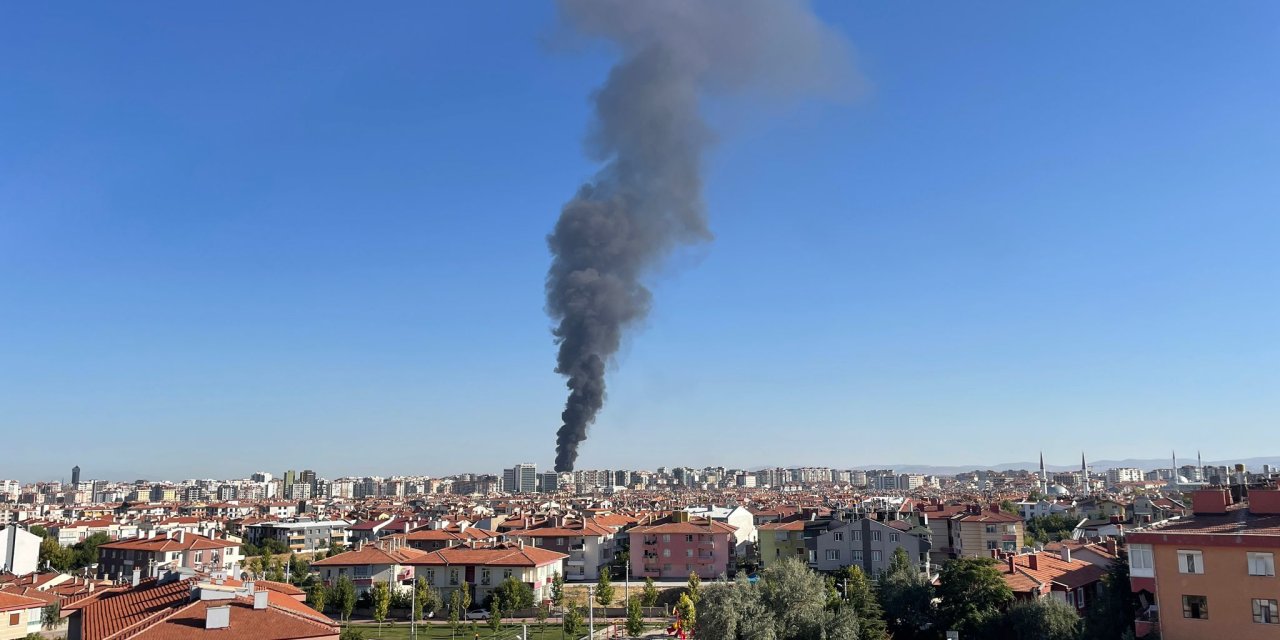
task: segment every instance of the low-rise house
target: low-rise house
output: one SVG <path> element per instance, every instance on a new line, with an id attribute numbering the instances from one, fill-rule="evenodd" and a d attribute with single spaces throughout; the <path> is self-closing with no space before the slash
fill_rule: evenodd
<path id="1" fill-rule="evenodd" d="M 482 542 L 498 538 L 501 535 L 494 531 L 462 524 L 436 529 L 421 529 L 404 534 L 403 538 L 410 547 L 423 551 L 433 551 L 462 544 Z"/>
<path id="2" fill-rule="evenodd" d="M 454 589 L 460 588 L 462 582 L 469 583 L 475 602 L 482 602 L 504 579 L 513 578 L 530 586 L 539 602 L 549 597 L 552 578 L 557 573 L 564 574 L 566 554 L 515 542 L 475 544 L 454 546 L 423 554 L 410 562 L 416 575 L 438 590 L 446 602 Z"/>
<path id="3" fill-rule="evenodd" d="M 41 609 L 47 604 L 44 600 L 26 596 L 0 591 L 0 640 L 16 640 L 24 638 L 31 633 L 38 633 L 41 629 Z"/>
<path id="4" fill-rule="evenodd" d="M 137 570 L 145 577 L 157 577 L 166 569 L 186 568 L 202 572 L 230 571 L 244 560 L 240 543 L 232 540 L 211 538 L 180 530 L 156 535 L 123 539 L 99 545 L 97 578 L 123 580 Z"/>
<path id="5" fill-rule="evenodd" d="M 648 577 L 666 579 L 687 578 L 690 573 L 696 573 L 701 579 L 714 579 L 722 575 L 730 575 L 734 527 L 719 521 L 691 517 L 687 512 L 678 511 L 664 521 L 649 525 L 636 526 L 629 530 L 631 574 L 633 578 Z"/>
<path id="6" fill-rule="evenodd" d="M 312 570 L 318 572 L 321 580 L 328 586 L 332 586 L 345 577 L 352 581 L 358 594 L 367 591 L 376 583 L 387 583 L 394 591 L 411 590 L 415 573 L 411 563 L 423 558 L 427 553 L 405 546 L 403 540 L 393 537 L 371 544 L 362 544 L 357 549 L 341 553 L 312 563 Z"/>
<path id="7" fill-rule="evenodd" d="M 1037 552 L 1023 554 L 996 552 L 1000 573 L 1017 599 L 1033 599 L 1050 597 L 1071 606 L 1081 615 L 1101 594 L 1102 578 L 1106 573 L 1106 567 L 1072 557 L 1069 547 L 1064 547 L 1060 554 Z"/>
<path id="8" fill-rule="evenodd" d="M 331 620 L 290 596 L 248 583 L 243 584 L 217 579 L 199 582 L 178 579 L 175 574 L 168 574 L 162 579 L 150 579 L 120 587 L 100 591 L 92 596 L 65 606 L 62 613 L 68 618 L 67 640 L 164 640 L 197 638 L 249 640 L 337 640 L 341 629 Z"/>

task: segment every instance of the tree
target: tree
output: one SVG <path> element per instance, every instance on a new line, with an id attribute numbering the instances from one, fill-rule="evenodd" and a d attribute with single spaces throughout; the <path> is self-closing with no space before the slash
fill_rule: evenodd
<path id="1" fill-rule="evenodd" d="M 633 597 L 627 601 L 627 614 L 625 627 L 627 634 L 633 637 L 638 637 L 644 632 L 644 626 L 643 613 L 639 598 Z"/>
<path id="2" fill-rule="evenodd" d="M 1079 633 L 1080 618 L 1072 606 L 1052 598 L 1039 598 L 1033 600 L 1021 601 L 1011 605 L 1003 615 L 1000 625 L 1001 629 L 994 635 L 1011 640 L 1076 640 Z"/>
<path id="3" fill-rule="evenodd" d="M 364 635 L 363 631 L 351 627 L 347 627 L 340 633 L 340 640 L 364 640 Z"/>
<path id="4" fill-rule="evenodd" d="M 801 559 L 789 557 L 767 567 L 760 575 L 761 601 L 774 617 L 775 636 L 780 640 L 795 638 L 821 637 L 821 627 L 826 619 L 827 587 L 822 576 L 809 568 Z"/>
<path id="5" fill-rule="evenodd" d="M 597 604 L 603 607 L 607 607 L 612 602 L 614 595 L 614 588 L 611 583 L 609 567 L 605 566 L 600 571 L 595 591 L 595 597 Z"/>
<path id="6" fill-rule="evenodd" d="M 845 598 L 858 620 L 861 628 L 859 640 L 890 640 L 882 609 L 870 582 L 859 565 L 851 565 L 846 569 L 844 577 Z"/>
<path id="7" fill-rule="evenodd" d="M 840 604 L 833 610 L 826 607 L 827 586 L 825 578 L 795 558 L 788 558 L 764 571 L 759 582 L 753 585 L 743 576 L 731 584 L 714 584 L 704 589 L 694 617 L 695 638 L 702 640 L 859 640 L 859 623 L 852 607 Z"/>
<path id="8" fill-rule="evenodd" d="M 340 615 L 341 620 L 348 621 L 355 607 L 356 601 L 356 595 L 354 585 L 347 576 L 341 575 L 336 583 L 332 597 Z"/>
<path id="9" fill-rule="evenodd" d="M 39 563 L 57 571 L 64 572 L 73 568 L 75 561 L 75 553 L 69 549 L 61 546 L 55 538 L 46 537 L 41 540 L 38 555 Z"/>
<path id="10" fill-rule="evenodd" d="M 571 636 L 576 636 L 581 631 L 584 621 L 583 615 L 580 608 L 573 604 L 569 604 L 563 616 L 563 621 L 564 631 Z"/>
<path id="11" fill-rule="evenodd" d="M 296 554 L 291 552 L 288 557 L 289 577 L 291 582 L 296 585 L 303 584 L 310 574 L 310 566 L 308 562 Z"/>
<path id="12" fill-rule="evenodd" d="M 549 608 L 545 603 L 539 603 L 536 610 L 536 618 L 540 631 L 545 631 L 545 625 L 550 613 Z"/>
<path id="13" fill-rule="evenodd" d="M 998 620 L 1002 611 L 1013 599 L 1013 593 L 996 567 L 996 561 L 991 558 L 962 557 L 952 560 L 943 566 L 940 576 L 938 617 L 945 630 L 955 630 L 960 632 L 962 637 L 980 637 L 988 626 Z"/>
<path id="14" fill-rule="evenodd" d="M 1102 577 L 1103 588 L 1100 597 L 1091 604 L 1084 618 L 1084 637 L 1090 640 L 1120 640 L 1125 633 L 1133 630 L 1138 604 L 1137 597 L 1129 587 L 1129 568 L 1127 563 L 1120 561 L 1113 561 L 1108 567 L 1107 574 Z"/>
<path id="15" fill-rule="evenodd" d="M 308 593 L 308 600 L 312 607 L 317 611 L 323 613 L 325 610 L 329 596 L 327 587 L 322 582 L 318 582 L 312 585 Z"/>
<path id="16" fill-rule="evenodd" d="M 469 583 L 463 581 L 459 590 L 461 594 L 461 607 L 463 611 L 469 610 L 473 601 Z"/>
<path id="17" fill-rule="evenodd" d="M 696 572 L 691 572 L 688 579 L 687 586 L 687 592 L 692 602 L 696 605 L 701 596 L 701 587 L 700 589 L 701 580 Z"/>
<path id="18" fill-rule="evenodd" d="M 110 542 L 110 538 L 107 534 L 99 532 L 89 536 L 84 540 L 71 546 L 73 553 L 73 565 L 76 569 L 90 566 L 98 561 L 98 549 L 99 545 Z"/>
<path id="19" fill-rule="evenodd" d="M 502 610 L 497 600 L 494 599 L 490 606 L 490 611 L 489 626 L 495 635 L 500 630 L 502 621 Z"/>
<path id="20" fill-rule="evenodd" d="M 651 577 L 646 577 L 641 596 L 641 604 L 645 607 L 652 607 L 657 605 L 660 593 Z"/>
<path id="21" fill-rule="evenodd" d="M 43 628 L 51 630 L 57 627 L 61 622 L 61 606 L 59 601 L 55 601 L 45 606 L 41 610 L 41 624 Z"/>
<path id="22" fill-rule="evenodd" d="M 934 613 L 932 605 L 933 591 L 932 584 L 913 566 L 906 550 L 900 547 L 895 550 L 888 569 L 879 582 L 878 596 L 884 611 L 884 619 L 894 640 L 908 640 L 924 636 L 933 623 Z"/>
<path id="23" fill-rule="evenodd" d="M 532 588 L 527 584 L 513 577 L 508 577 L 490 594 L 491 603 L 496 603 L 501 611 L 508 616 L 515 611 L 532 607 L 534 603 L 534 594 Z"/>
<path id="24" fill-rule="evenodd" d="M 455 632 L 458 630 L 462 607 L 462 600 L 460 590 L 456 589 L 450 593 L 449 614 L 449 623 Z"/>
<path id="25" fill-rule="evenodd" d="M 388 585 L 378 580 L 371 589 L 372 611 L 372 616 L 379 626 L 379 637 L 381 634 L 381 625 L 386 619 L 389 611 L 391 596 Z"/>
<path id="26" fill-rule="evenodd" d="M 688 628 L 696 628 L 697 615 L 696 606 L 692 599 L 688 593 L 683 593 L 680 597 L 676 605 L 676 610 L 681 621 Z"/>
<path id="27" fill-rule="evenodd" d="M 564 602 L 564 578 L 558 571 L 553 574 L 551 585 L 551 600 L 553 605 L 557 607 L 563 606 Z"/>
<path id="28" fill-rule="evenodd" d="M 422 578 L 418 578 L 415 582 L 414 587 L 414 599 L 413 604 L 414 608 L 411 614 L 414 620 L 423 620 L 428 613 L 433 613 L 438 606 L 438 597 L 434 589 Z"/>
<path id="29" fill-rule="evenodd" d="M 266 579 L 270 581 L 282 583 L 286 581 L 286 577 L 283 565 L 279 558 L 273 557 L 267 558 L 263 559 L 269 563 Z"/>
<path id="30" fill-rule="evenodd" d="M 1020 515 L 1017 506 L 1010 500 L 1006 499 L 1001 501 L 999 506 L 1001 511 L 1014 515 Z"/>

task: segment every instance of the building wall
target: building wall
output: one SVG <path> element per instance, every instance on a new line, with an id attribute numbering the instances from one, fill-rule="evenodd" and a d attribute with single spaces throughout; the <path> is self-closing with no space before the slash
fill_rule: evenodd
<path id="1" fill-rule="evenodd" d="M 1280 638 L 1280 624 L 1259 624 L 1252 621 L 1252 598 L 1280 599 L 1280 581 L 1277 577 L 1249 576 L 1246 553 L 1250 551 L 1271 552 L 1280 557 L 1280 548 L 1260 548 L 1175 545 L 1153 545 L 1153 557 L 1160 614 L 1161 640 L 1200 640 L 1206 638 L 1229 638 L 1233 640 L 1256 640 Z M 1208 620 L 1183 618 L 1182 595 L 1202 595 L 1208 598 Z M 1200 550 L 1203 554 L 1204 574 L 1184 574 L 1179 572 L 1178 550 Z"/>
<path id="2" fill-rule="evenodd" d="M 799 530 L 793 531 L 771 530 L 764 529 L 757 532 L 758 543 L 760 550 L 760 562 L 762 567 L 775 563 L 786 557 L 799 557 L 802 561 L 807 559 L 806 548 L 803 538 L 803 531 Z"/>
<path id="3" fill-rule="evenodd" d="M 35 572 L 38 567 L 38 560 L 41 538 L 15 525 L 10 525 L 0 531 L 0 569 L 17 575 L 24 575 Z"/>
<path id="4" fill-rule="evenodd" d="M 632 577 L 649 577 L 669 579 L 685 578 L 694 571 L 703 579 L 716 579 L 722 574 L 727 575 L 732 537 L 729 533 L 670 534 L 632 533 L 630 537 L 631 573 Z M 803 557 L 804 545 L 801 539 L 799 546 Z"/>
<path id="5" fill-rule="evenodd" d="M 922 554 L 927 555 L 927 545 L 918 538 L 874 520 L 860 518 L 841 527 L 825 531 L 815 537 L 816 553 L 815 568 L 821 571 L 835 571 L 857 563 L 868 576 L 875 577 L 887 569 L 897 548 L 903 548 L 914 564 L 922 565 Z M 832 552 L 839 558 L 831 558 Z"/>
<path id="6" fill-rule="evenodd" d="M 40 613 L 41 609 L 37 608 L 0 611 L 0 640 L 19 640 L 26 637 L 30 633 L 38 633 L 40 629 Z"/>

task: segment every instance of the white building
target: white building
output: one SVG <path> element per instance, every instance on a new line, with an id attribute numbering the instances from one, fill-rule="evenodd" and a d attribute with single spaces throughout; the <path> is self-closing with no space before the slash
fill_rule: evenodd
<path id="1" fill-rule="evenodd" d="M 1144 478 L 1144 473 L 1140 469 L 1128 467 L 1129 468 L 1115 468 L 1107 470 L 1106 475 L 1108 484 L 1113 486 L 1125 482 L 1141 482 Z"/>
<path id="2" fill-rule="evenodd" d="M 38 568 L 38 561 L 41 538 L 19 527 L 14 523 L 0 530 L 0 571 L 7 572 L 20 576 L 35 572 Z"/>

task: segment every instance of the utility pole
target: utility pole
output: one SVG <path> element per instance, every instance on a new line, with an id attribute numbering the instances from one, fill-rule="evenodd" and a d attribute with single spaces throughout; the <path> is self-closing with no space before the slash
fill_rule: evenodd
<path id="1" fill-rule="evenodd" d="M 588 588 L 589 618 L 589 639 L 594 640 L 594 596 L 595 586 L 591 584 Z"/>

